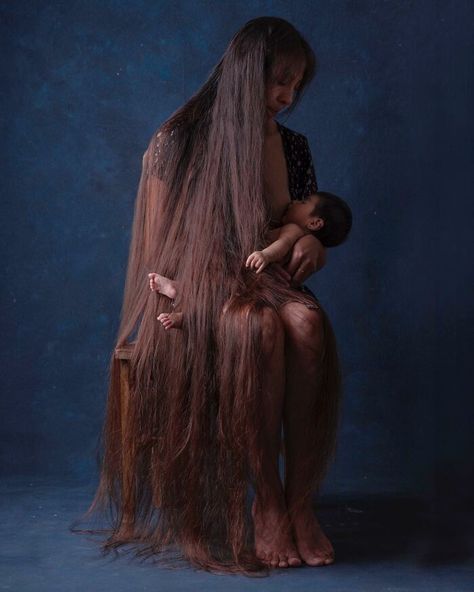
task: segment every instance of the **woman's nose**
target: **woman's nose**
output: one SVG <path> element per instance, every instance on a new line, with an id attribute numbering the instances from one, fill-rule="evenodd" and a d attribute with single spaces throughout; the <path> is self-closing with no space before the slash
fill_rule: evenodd
<path id="1" fill-rule="evenodd" d="M 285 106 L 289 106 L 292 103 L 293 99 L 293 91 L 289 90 L 288 90 L 281 92 L 278 98 L 281 105 Z"/>

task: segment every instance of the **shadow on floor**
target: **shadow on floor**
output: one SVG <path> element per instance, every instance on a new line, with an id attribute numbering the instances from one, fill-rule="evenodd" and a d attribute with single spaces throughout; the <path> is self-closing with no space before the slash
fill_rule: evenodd
<path id="1" fill-rule="evenodd" d="M 441 513 L 431 504 L 415 499 L 371 497 L 357 499 L 333 499 L 319 504 L 319 517 L 335 547 L 339 562 L 362 563 L 401 558 L 408 558 L 425 567 L 465 563 L 473 557 L 472 516 L 466 509 Z"/>

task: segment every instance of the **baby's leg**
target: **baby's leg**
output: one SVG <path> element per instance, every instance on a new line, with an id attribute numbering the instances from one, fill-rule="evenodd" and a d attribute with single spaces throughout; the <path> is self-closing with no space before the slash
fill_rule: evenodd
<path id="1" fill-rule="evenodd" d="M 156 273 L 149 273 L 148 275 L 150 288 L 152 291 L 156 291 L 164 295 L 173 300 L 176 298 L 177 292 L 177 282 Z"/>
<path id="2" fill-rule="evenodd" d="M 174 312 L 170 313 L 161 313 L 157 318 L 162 324 L 166 330 L 172 328 L 181 329 L 183 322 L 183 313 L 179 312 Z"/>

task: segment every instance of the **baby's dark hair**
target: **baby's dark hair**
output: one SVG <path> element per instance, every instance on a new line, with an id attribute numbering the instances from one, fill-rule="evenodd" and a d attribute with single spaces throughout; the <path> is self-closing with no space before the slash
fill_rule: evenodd
<path id="1" fill-rule="evenodd" d="M 318 191 L 314 194 L 320 198 L 318 203 L 313 210 L 312 215 L 321 217 L 324 221 L 324 227 L 311 233 L 318 238 L 324 246 L 329 247 L 337 246 L 344 242 L 350 232 L 352 225 L 352 213 L 350 208 L 346 202 L 341 198 L 331 193 L 323 191 Z"/>

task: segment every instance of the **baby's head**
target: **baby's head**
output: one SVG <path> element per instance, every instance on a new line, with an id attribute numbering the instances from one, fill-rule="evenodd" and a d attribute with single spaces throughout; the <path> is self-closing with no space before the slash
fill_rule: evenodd
<path id="1" fill-rule="evenodd" d="M 324 246 L 329 247 L 340 245 L 346 238 L 350 231 L 352 224 L 352 214 L 350 209 L 346 202 L 339 197 L 328 192 L 320 191 L 301 201 L 291 201 L 282 218 L 282 224 L 294 223 L 318 238 Z"/>

